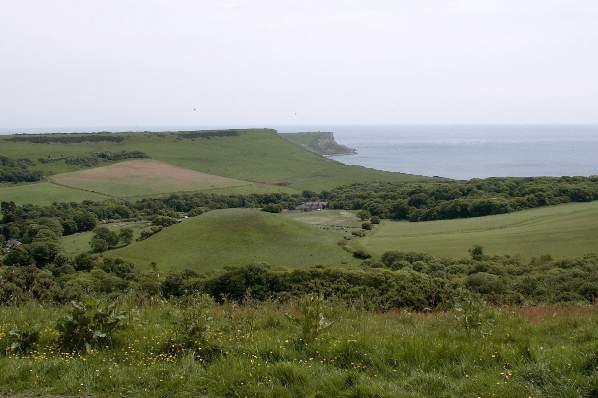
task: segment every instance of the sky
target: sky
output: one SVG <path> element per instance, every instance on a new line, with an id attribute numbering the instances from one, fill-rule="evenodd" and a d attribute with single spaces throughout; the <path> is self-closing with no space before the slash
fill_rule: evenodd
<path id="1" fill-rule="evenodd" d="M 194 126 L 263 126 L 292 124 L 523 123 L 598 123 L 598 1 L 592 0 L 217 0 L 0 0 L 0 130 L 55 128 Z"/>

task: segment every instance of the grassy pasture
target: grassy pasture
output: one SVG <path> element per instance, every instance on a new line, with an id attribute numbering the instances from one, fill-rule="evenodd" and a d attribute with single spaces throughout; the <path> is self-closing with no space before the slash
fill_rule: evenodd
<path id="1" fill-rule="evenodd" d="M 392 181 L 422 180 L 426 178 L 405 174 L 380 171 L 359 166 L 348 166 L 320 156 L 286 140 L 273 130 L 265 129 L 242 130 L 237 136 L 186 139 L 182 139 L 173 134 L 137 133 L 123 133 L 126 138 L 123 142 L 94 142 L 69 144 L 13 142 L 0 138 L 0 154 L 14 158 L 28 158 L 34 160 L 51 157 L 56 158 L 72 155 L 81 155 L 91 152 L 133 150 L 142 151 L 153 159 L 163 161 L 178 166 L 205 173 L 280 187 L 286 187 L 298 191 L 306 189 L 319 191 L 354 182 L 377 180 Z M 40 170 L 54 173 L 78 170 L 76 166 L 60 163 L 40 164 L 35 165 Z"/>
<path id="2" fill-rule="evenodd" d="M 39 205 L 47 205 L 56 202 L 80 202 L 84 200 L 93 200 L 100 201 L 108 198 L 104 195 L 94 193 L 57 185 L 49 182 L 40 182 L 31 184 L 6 185 L 0 184 L 0 201 L 13 201 L 16 203 L 29 203 Z"/>
<path id="3" fill-rule="evenodd" d="M 353 244 L 374 254 L 379 255 L 388 250 L 417 251 L 429 253 L 436 256 L 457 257 L 467 256 L 469 248 L 476 244 L 482 245 L 488 254 L 519 254 L 524 258 L 548 254 L 556 258 L 573 257 L 588 253 L 598 253 L 598 201 L 589 203 L 574 203 L 528 210 L 514 213 L 476 218 L 411 223 L 403 222 L 384 221 L 371 233 Z"/>
<path id="4" fill-rule="evenodd" d="M 316 265 L 338 265 L 344 262 L 352 263 L 353 259 L 350 254 L 337 245 L 344 235 L 335 231 L 325 231 L 280 215 L 271 214 L 252 209 L 228 209 L 212 211 L 170 227 L 144 241 L 133 243 L 126 247 L 108 252 L 108 256 L 119 257 L 132 261 L 141 268 L 145 268 L 152 262 L 157 262 L 160 269 L 179 270 L 187 268 L 199 271 L 208 271 L 222 268 L 226 266 L 244 265 L 259 262 L 266 262 L 276 266 L 302 267 Z"/>
<path id="5" fill-rule="evenodd" d="M 224 177 L 212 175 L 184 168 L 153 160 L 145 159 L 121 162 L 110 165 L 68 173 L 64 173 L 51 177 L 52 181 L 62 185 L 118 197 L 153 195 L 172 192 L 207 190 L 213 189 L 247 185 L 251 183 Z"/>

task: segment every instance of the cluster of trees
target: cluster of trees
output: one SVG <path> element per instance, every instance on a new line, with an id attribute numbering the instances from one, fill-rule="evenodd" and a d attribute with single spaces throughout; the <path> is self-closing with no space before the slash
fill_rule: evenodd
<path id="1" fill-rule="evenodd" d="M 136 158 L 148 158 L 148 155 L 140 151 L 128 151 L 124 150 L 115 152 L 108 151 L 78 155 L 56 158 L 42 158 L 38 159 L 40 163 L 50 163 L 63 161 L 67 164 L 82 167 L 93 167 L 103 163 Z"/>
<path id="2" fill-rule="evenodd" d="M 409 184 L 385 183 L 360 183 L 337 188 L 330 192 L 324 192 L 320 195 L 328 200 L 330 208 L 364 210 L 373 216 L 400 220 L 421 221 L 474 217 L 505 213 L 532 208 L 570 202 L 586 202 L 598 199 L 598 176 L 590 177 L 563 177 L 505 178 L 474 179 L 467 181 L 455 181 Z"/>
<path id="3" fill-rule="evenodd" d="M 497 304 L 529 304 L 571 302 L 592 302 L 598 299 L 598 256 L 590 255 L 574 259 L 554 260 L 546 256 L 526 262 L 511 256 L 486 256 L 480 246 L 471 249 L 471 258 L 463 259 L 436 258 L 426 254 L 394 251 L 385 253 L 380 262 L 370 259 L 363 261 L 361 269 L 333 268 L 318 267 L 295 270 L 274 270 L 266 265 L 253 265 L 225 270 L 218 274 L 199 274 L 191 270 L 163 275 L 155 270 L 140 273 L 130 262 L 85 254 L 70 258 L 61 253 L 58 246 L 49 244 L 44 246 L 25 245 L 10 252 L 0 264 L 0 303 L 10 303 L 31 298 L 43 301 L 64 302 L 90 295 L 118 295 L 132 291 L 141 298 L 155 297 L 168 298 L 204 293 L 210 295 L 216 300 L 228 299 L 242 301 L 249 297 L 254 300 L 286 299 L 314 293 L 347 301 L 358 302 L 369 308 L 381 310 L 404 308 L 419 310 L 451 307 L 461 291 L 468 291 L 479 295 L 489 302 Z M 108 238 L 105 230 L 96 234 L 106 239 L 123 239 L 117 235 Z"/>
<path id="4" fill-rule="evenodd" d="M 19 240 L 24 243 L 31 243 L 37 240 L 57 240 L 62 236 L 92 230 L 96 227 L 100 218 L 105 218 L 111 205 L 86 202 L 81 204 L 71 203 L 64 203 L 41 207 L 32 205 L 19 206 L 12 202 L 1 202 L 0 207 L 3 217 L 0 221 L 0 242 L 11 239 Z M 125 215 L 129 214 L 126 209 L 113 203 L 112 211 Z"/>
<path id="5" fill-rule="evenodd" d="M 44 174 L 40 171 L 32 169 L 33 163 L 30 159 L 13 159 L 0 155 L 0 182 L 18 183 L 21 182 L 32 182 L 41 180 Z"/>
<path id="6" fill-rule="evenodd" d="M 134 233 L 132 229 L 127 227 L 120 229 L 118 233 L 105 226 L 97 227 L 94 231 L 94 235 L 90 241 L 90 245 L 93 252 L 100 253 L 116 247 L 120 244 L 124 246 L 128 245 L 132 242 Z"/>
<path id="7" fill-rule="evenodd" d="M 121 142 L 125 140 L 125 137 L 121 135 L 117 135 L 109 132 L 98 132 L 96 133 L 74 134 L 68 134 L 20 134 L 4 138 L 8 141 L 17 142 L 44 143 L 60 143 L 64 144 L 90 142 Z"/>

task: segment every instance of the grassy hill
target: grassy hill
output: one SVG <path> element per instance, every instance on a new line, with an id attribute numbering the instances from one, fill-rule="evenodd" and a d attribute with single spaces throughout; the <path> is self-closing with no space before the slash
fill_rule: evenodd
<path id="1" fill-rule="evenodd" d="M 336 244 L 343 236 L 340 232 L 326 231 L 281 215 L 267 213 L 252 209 L 229 209 L 212 211 L 168 228 L 144 241 L 134 243 L 124 248 L 111 251 L 108 255 L 128 259 L 142 268 L 147 267 L 152 261 L 158 263 L 159 268 L 171 270 L 192 269 L 198 271 L 208 271 L 228 266 L 245 265 L 258 262 L 266 262 L 276 266 L 302 267 L 316 265 L 336 265 L 353 260 L 350 254 Z"/>
<path id="2" fill-rule="evenodd" d="M 467 250 L 476 244 L 482 245 L 488 254 L 519 254 L 524 258 L 548 254 L 556 258 L 573 257 L 592 252 L 598 254 L 598 202 L 567 204 L 529 210 L 508 214 L 465 219 L 422 222 L 417 223 L 384 221 L 371 234 L 353 244 L 379 256 L 387 250 L 415 251 L 428 253 L 439 256 L 458 257 L 468 256 Z"/>
<path id="3" fill-rule="evenodd" d="M 426 178 L 405 174 L 380 171 L 359 166 L 350 166 L 325 158 L 283 138 L 275 130 L 265 129 L 224 130 L 230 134 L 208 133 L 122 133 L 105 135 L 119 140 L 101 140 L 70 143 L 59 142 L 62 135 L 52 135 L 54 142 L 36 142 L 22 141 L 28 137 L 10 136 L 0 138 L 0 154 L 12 158 L 27 158 L 35 162 L 34 168 L 52 174 L 76 171 L 84 167 L 68 163 L 65 159 L 71 156 L 81 156 L 97 152 L 141 151 L 152 159 L 199 172 L 244 181 L 247 185 L 243 190 L 251 192 L 253 186 L 260 192 L 269 190 L 273 192 L 282 190 L 299 192 L 303 190 L 319 191 L 354 182 L 378 180 L 383 181 L 407 181 L 422 180 Z M 5 187 L 0 187 L 0 196 L 4 195 Z M 155 193 L 153 187 L 148 187 L 149 194 Z"/>

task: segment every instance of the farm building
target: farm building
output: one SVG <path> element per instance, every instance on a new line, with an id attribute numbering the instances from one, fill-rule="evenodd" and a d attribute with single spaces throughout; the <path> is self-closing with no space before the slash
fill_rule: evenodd
<path id="1" fill-rule="evenodd" d="M 299 210 L 308 211 L 321 210 L 326 208 L 328 204 L 328 202 L 322 201 L 312 201 L 310 202 L 305 202 L 297 206 L 296 209 Z"/>
<path id="2" fill-rule="evenodd" d="M 4 243 L 4 247 L 6 251 L 10 251 L 22 245 L 22 244 L 20 241 L 12 239 L 9 240 Z"/>

